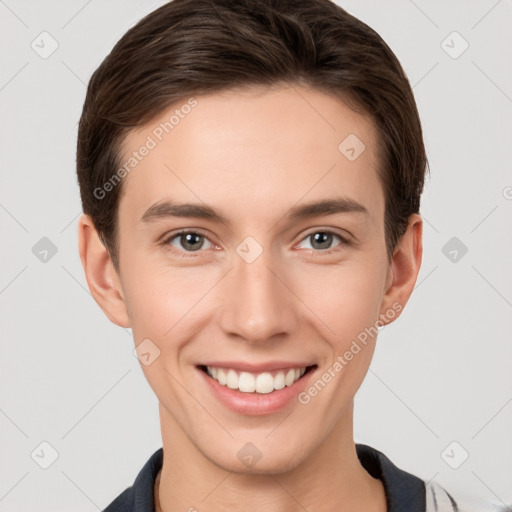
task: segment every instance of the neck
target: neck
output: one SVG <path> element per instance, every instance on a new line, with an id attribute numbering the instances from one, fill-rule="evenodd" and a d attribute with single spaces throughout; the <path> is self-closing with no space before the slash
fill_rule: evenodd
<path id="1" fill-rule="evenodd" d="M 223 468 L 204 456 L 172 419 L 168 412 L 160 406 L 163 446 L 163 466 L 157 478 L 155 489 L 156 512 L 196 511 L 207 508 L 208 512 L 219 512 L 229 510 L 243 510 L 247 512 L 258 512 L 262 509 L 269 512 L 302 512 L 306 509 L 318 512 L 365 510 L 372 512 L 386 512 L 386 500 L 382 482 L 371 477 L 361 465 L 357 456 L 352 430 L 352 407 L 347 415 L 341 419 L 325 440 L 305 459 L 298 465 L 283 472 L 259 474 L 233 472 Z"/>

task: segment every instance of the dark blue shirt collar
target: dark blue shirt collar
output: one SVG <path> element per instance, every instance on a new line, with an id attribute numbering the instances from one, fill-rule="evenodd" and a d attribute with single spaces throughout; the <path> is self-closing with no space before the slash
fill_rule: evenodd
<path id="1" fill-rule="evenodd" d="M 370 475 L 381 480 L 385 489 L 388 512 L 425 512 L 425 485 L 421 479 L 398 468 L 381 452 L 369 446 L 361 444 L 356 444 L 357 455 L 362 465 Z M 162 466 L 163 458 L 163 449 L 159 448 L 147 461 L 137 476 L 133 485 L 118 496 L 103 512 L 154 512 L 154 486 L 157 475 Z"/>

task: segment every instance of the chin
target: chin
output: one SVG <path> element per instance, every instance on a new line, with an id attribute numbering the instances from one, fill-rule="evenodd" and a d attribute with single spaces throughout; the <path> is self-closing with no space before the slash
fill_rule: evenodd
<path id="1" fill-rule="evenodd" d="M 273 448 L 266 448 L 258 449 L 255 443 L 248 442 L 243 444 L 241 448 L 227 449 L 222 453 L 213 454 L 203 453 L 207 458 L 216 465 L 224 470 L 240 474 L 254 475 L 277 474 L 285 473 L 294 469 L 301 464 L 306 457 L 303 446 L 295 448 L 289 444 L 284 448 L 278 451 Z M 235 456 L 226 456 L 227 453 L 233 453 Z"/>

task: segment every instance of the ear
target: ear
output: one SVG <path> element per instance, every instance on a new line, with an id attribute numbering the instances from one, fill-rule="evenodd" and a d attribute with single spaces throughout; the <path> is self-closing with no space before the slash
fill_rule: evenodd
<path id="1" fill-rule="evenodd" d="M 423 248 L 422 242 L 423 222 L 419 214 L 412 214 L 409 218 L 407 229 L 395 248 L 388 270 L 385 293 L 380 311 L 381 315 L 380 317 L 385 325 L 390 323 L 399 316 L 409 299 L 414 288 L 421 265 Z M 390 320 L 387 314 L 391 309 L 395 311 Z"/>
<path id="2" fill-rule="evenodd" d="M 102 310 L 113 323 L 122 327 L 130 327 L 130 321 L 122 289 L 121 282 L 112 262 L 110 255 L 100 239 L 90 216 L 83 214 L 80 218 L 78 224 L 78 238 L 79 252 L 88 285 L 92 295 Z"/>

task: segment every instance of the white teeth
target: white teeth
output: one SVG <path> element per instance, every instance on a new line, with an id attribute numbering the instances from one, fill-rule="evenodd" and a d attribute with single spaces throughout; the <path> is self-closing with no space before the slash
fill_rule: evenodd
<path id="1" fill-rule="evenodd" d="M 285 382 L 286 386 L 290 386 L 294 382 L 295 378 L 295 371 L 294 369 L 290 369 L 287 373 L 285 378 Z"/>
<path id="2" fill-rule="evenodd" d="M 259 393 L 269 393 L 274 391 L 274 380 L 271 374 L 267 372 L 265 372 L 258 375 L 256 379 L 256 391 Z"/>
<path id="3" fill-rule="evenodd" d="M 218 380 L 219 383 L 223 385 L 226 385 L 227 379 L 226 380 L 226 375 L 223 369 L 218 369 L 216 380 Z"/>
<path id="4" fill-rule="evenodd" d="M 256 381 L 255 377 L 251 374 L 247 372 L 242 372 L 240 375 L 238 389 L 243 392 L 251 393 L 256 390 Z"/>
<path id="5" fill-rule="evenodd" d="M 221 384 L 226 386 L 231 389 L 237 389 L 242 392 L 249 393 L 257 392 L 263 394 L 271 393 L 272 391 L 281 389 L 286 386 L 290 386 L 300 378 L 305 372 L 307 368 L 292 368 L 286 371 L 278 371 L 274 376 L 269 372 L 263 372 L 259 374 L 254 374 L 247 372 L 238 372 L 233 369 L 226 370 L 226 369 L 207 366 L 207 373 Z"/>
<path id="6" fill-rule="evenodd" d="M 286 384 L 285 383 L 285 379 L 284 372 L 278 372 L 274 378 L 274 388 L 277 390 L 284 388 Z"/>
<path id="7" fill-rule="evenodd" d="M 228 387 L 232 389 L 238 389 L 239 383 L 239 379 L 237 374 L 234 370 L 230 369 L 227 374 L 227 383 L 226 381 L 227 387 Z"/>

